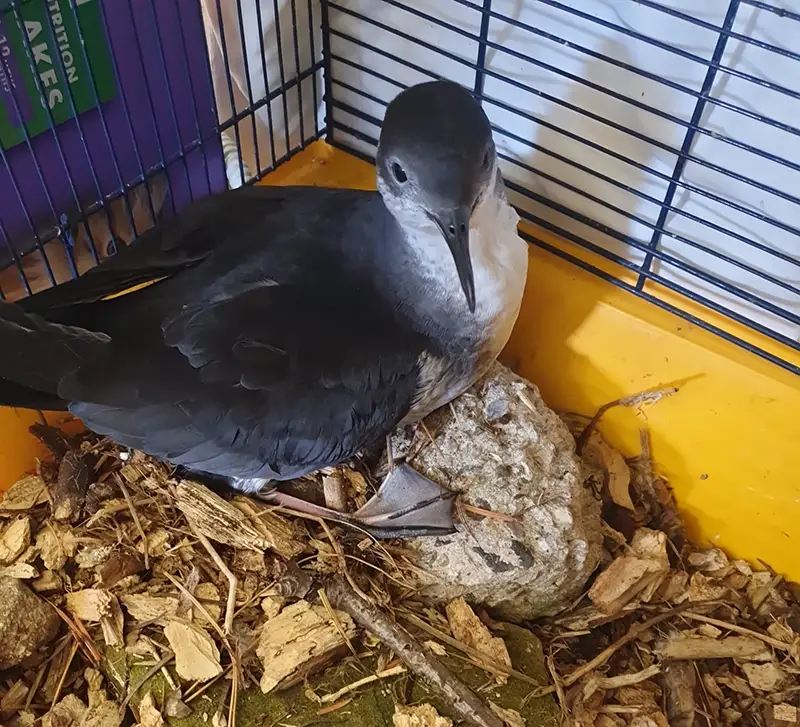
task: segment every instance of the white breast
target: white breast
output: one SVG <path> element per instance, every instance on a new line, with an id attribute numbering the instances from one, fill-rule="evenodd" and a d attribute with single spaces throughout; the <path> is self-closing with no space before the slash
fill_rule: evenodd
<path id="1" fill-rule="evenodd" d="M 415 239 L 409 244 L 417 260 L 418 271 L 423 277 L 427 277 L 434 288 L 442 310 L 454 310 L 463 315 L 463 320 L 470 323 L 473 330 L 472 343 L 494 359 L 507 342 L 519 311 L 527 275 L 528 246 L 517 233 L 518 214 L 506 201 L 502 182 L 494 192 L 487 195 L 472 214 L 470 234 L 470 251 L 475 282 L 476 308 L 474 315 L 469 313 L 452 256 L 438 228 L 427 220 L 425 227 L 410 228 L 409 232 Z"/>
<path id="2" fill-rule="evenodd" d="M 464 323 L 458 337 L 469 350 L 453 351 L 447 359 L 425 354 L 420 362 L 421 371 L 418 394 L 408 421 L 417 420 L 461 394 L 489 368 L 506 344 L 518 315 L 526 281 L 528 254 L 527 245 L 517 233 L 518 215 L 506 200 L 501 183 L 494 194 L 488 195 L 473 213 L 470 234 L 470 250 L 475 281 L 476 309 L 474 314 L 469 313 L 452 256 L 438 229 L 432 228 L 421 235 L 419 230 L 414 244 L 421 272 L 434 284 L 443 309 L 456 310 Z"/>
<path id="3" fill-rule="evenodd" d="M 519 312 L 527 276 L 528 246 L 516 231 L 519 217 L 500 189 L 500 195 L 490 195 L 478 208 L 473 215 L 470 237 L 470 248 L 475 278 L 476 300 L 476 322 L 478 331 L 483 331 L 481 351 L 481 359 L 487 358 L 486 367 L 493 362 L 507 342 Z"/>

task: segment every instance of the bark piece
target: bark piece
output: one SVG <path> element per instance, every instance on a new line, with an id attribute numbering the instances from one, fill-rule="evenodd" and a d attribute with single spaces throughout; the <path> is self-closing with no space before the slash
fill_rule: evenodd
<path id="1" fill-rule="evenodd" d="M 264 672 L 260 683 L 263 694 L 292 686 L 302 680 L 306 675 L 318 671 L 346 649 L 346 642 L 323 607 L 312 605 L 308 601 L 302 600 L 283 609 L 281 613 L 264 625 L 257 650 L 264 667 Z M 352 638 L 356 631 L 354 622 L 345 612 L 335 612 L 340 627 L 348 638 Z"/>

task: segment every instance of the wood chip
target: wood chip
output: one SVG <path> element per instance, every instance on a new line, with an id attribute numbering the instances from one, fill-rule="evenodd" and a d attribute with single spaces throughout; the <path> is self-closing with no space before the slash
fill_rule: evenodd
<path id="1" fill-rule="evenodd" d="M 322 476 L 323 492 L 326 506 L 331 509 L 340 512 L 347 512 L 347 503 L 346 480 L 342 473 L 336 468 L 332 474 Z"/>
<path id="2" fill-rule="evenodd" d="M 503 671 L 510 671 L 512 667 L 511 660 L 506 645 L 502 638 L 494 637 L 463 598 L 458 598 L 447 604 L 445 608 L 450 628 L 455 639 L 485 655 L 488 663 L 495 665 Z M 507 677 L 497 676 L 497 681 L 501 684 L 507 683 Z"/>
<path id="3" fill-rule="evenodd" d="M 92 464 L 83 452 L 79 450 L 70 450 L 64 456 L 59 465 L 58 476 L 49 488 L 52 507 L 52 514 L 54 519 L 66 522 L 75 522 L 80 518 L 84 505 L 88 488 L 94 473 Z"/>
<path id="4" fill-rule="evenodd" d="M 141 541 L 137 543 L 137 551 L 143 555 L 146 549 L 151 557 L 161 557 L 165 555 L 171 544 L 172 536 L 165 528 L 160 527 L 152 531 L 147 533 L 146 544 Z"/>
<path id="5" fill-rule="evenodd" d="M 447 655 L 447 651 L 445 646 L 435 641 L 431 640 L 427 640 L 423 642 L 423 646 L 430 652 L 436 656 L 443 657 Z"/>
<path id="6" fill-rule="evenodd" d="M 128 548 L 116 549 L 105 562 L 100 569 L 99 573 L 102 584 L 105 588 L 112 588 L 125 578 L 140 573 L 145 570 L 145 565 L 144 558 L 135 551 Z"/>
<path id="7" fill-rule="evenodd" d="M 230 565 L 233 570 L 239 573 L 263 573 L 266 569 L 265 554 L 262 552 L 256 552 L 248 550 L 237 550 Z"/>
<path id="8" fill-rule="evenodd" d="M 370 490 L 369 485 L 364 475 L 357 471 L 346 467 L 342 468 L 342 473 L 349 483 L 349 484 L 357 494 L 366 495 Z"/>
<path id="9" fill-rule="evenodd" d="M 50 522 L 36 533 L 35 545 L 46 569 L 57 571 L 64 567 L 68 559 L 75 555 L 77 547 L 77 541 L 74 531 L 68 526 L 60 523 Z"/>
<path id="10" fill-rule="evenodd" d="M 86 704 L 73 694 L 68 694 L 51 709 L 42 719 L 42 727 L 68 727 L 79 724 L 83 716 L 87 710 Z"/>
<path id="11" fill-rule="evenodd" d="M 745 663 L 741 667 L 749 683 L 753 688 L 761 691 L 772 692 L 777 690 L 785 680 L 787 675 L 775 662 L 768 662 L 763 664 Z"/>
<path id="12" fill-rule="evenodd" d="M 667 536 L 662 532 L 641 528 L 635 533 L 631 546 L 631 553 L 619 557 L 597 578 L 589 591 L 588 597 L 596 607 L 607 615 L 615 614 L 637 597 L 648 602 L 657 592 L 669 571 L 669 562 L 667 552 Z"/>
<path id="13" fill-rule="evenodd" d="M 694 664 L 684 661 L 668 663 L 665 668 L 662 682 L 666 709 L 666 714 L 670 727 L 692 727 L 695 723 L 695 692 L 697 681 L 697 675 Z"/>
<path id="14" fill-rule="evenodd" d="M 188 717 L 192 712 L 191 708 L 183 701 L 181 689 L 177 688 L 168 693 L 163 709 L 165 717 L 182 719 Z"/>
<path id="15" fill-rule="evenodd" d="M 289 560 L 307 551 L 303 543 L 307 537 L 307 532 L 302 522 L 284 517 L 275 512 L 274 508 L 256 502 L 249 498 L 238 496 L 233 498 L 231 504 L 245 516 L 252 527 L 266 540 L 271 543 L 271 549 Z"/>
<path id="16" fill-rule="evenodd" d="M 623 674 L 612 677 L 593 676 L 589 678 L 583 687 L 583 697 L 584 701 L 588 700 L 597 690 L 615 690 L 620 688 L 634 685 L 647 680 L 651 679 L 660 673 L 661 669 L 658 665 L 652 665 L 646 669 L 633 673 Z"/>
<path id="17" fill-rule="evenodd" d="M 90 588 L 67 594 L 66 599 L 66 609 L 74 616 L 82 621 L 98 622 L 104 617 L 111 615 L 113 609 L 111 604 L 118 599 L 106 589 L 100 589 Z"/>
<path id="18" fill-rule="evenodd" d="M 96 669 L 86 669 L 84 674 L 88 687 L 88 710 L 84 714 L 80 723 L 80 727 L 120 727 L 124 716 L 124 710 L 120 710 L 119 706 L 116 702 L 109 700 L 103 687 L 103 677 Z"/>
<path id="19" fill-rule="evenodd" d="M 115 595 L 104 589 L 86 589 L 67 594 L 66 599 L 66 608 L 74 616 L 82 621 L 95 622 L 100 622 L 106 644 L 112 647 L 121 646 L 124 642 L 124 617 L 118 600 Z"/>
<path id="20" fill-rule="evenodd" d="M 101 565 L 110 557 L 114 550 L 114 544 L 91 544 L 81 547 L 76 554 L 74 560 L 79 567 L 85 569 L 91 569 Z"/>
<path id="21" fill-rule="evenodd" d="M 777 620 L 771 622 L 767 628 L 767 631 L 772 638 L 790 645 L 799 637 L 786 622 L 782 620 Z"/>
<path id="22" fill-rule="evenodd" d="M 214 584 L 210 582 L 199 582 L 194 589 L 194 594 L 197 599 L 202 602 L 203 601 L 218 602 L 220 598 L 220 589 Z"/>
<path id="23" fill-rule="evenodd" d="M 268 595 L 263 598 L 261 602 L 261 607 L 268 620 L 275 618 L 280 612 L 286 603 L 286 599 L 281 596 L 275 595 Z"/>
<path id="24" fill-rule="evenodd" d="M 719 638 L 722 634 L 722 630 L 710 624 L 704 623 L 699 626 L 697 630 L 700 635 L 715 639 Z"/>
<path id="25" fill-rule="evenodd" d="M 713 573 L 725 570 L 729 565 L 729 561 L 724 552 L 717 548 L 710 548 L 712 549 L 696 551 L 689 554 L 687 561 L 690 566 L 707 573 Z"/>
<path id="26" fill-rule="evenodd" d="M 294 538 L 295 530 L 291 523 L 274 513 L 265 513 L 264 518 L 259 518 L 263 526 L 267 518 L 274 531 L 257 529 L 242 511 L 201 484 L 187 480 L 180 482 L 177 488 L 177 506 L 199 531 L 212 540 L 235 548 L 252 550 L 259 553 L 269 549 L 275 550 L 286 557 L 294 557 L 304 549 Z M 273 537 L 265 536 L 263 532 L 269 532 Z"/>
<path id="27" fill-rule="evenodd" d="M 260 684 L 262 692 L 266 694 L 274 690 L 287 688 L 301 681 L 305 676 L 322 668 L 338 655 L 347 651 L 346 642 L 336 627 L 330 620 L 326 609 L 302 600 L 287 607 L 275 618 L 267 622 L 261 632 L 257 653 L 262 662 L 264 669 Z M 356 628 L 350 616 L 340 611 L 333 611 L 340 627 L 349 640 L 355 636 Z"/>
<path id="28" fill-rule="evenodd" d="M 725 696 L 722 691 L 714 676 L 710 674 L 704 674 L 702 677 L 702 682 L 705 689 L 713 699 L 721 703 L 725 701 Z"/>
<path id="29" fill-rule="evenodd" d="M 73 694 L 69 694 L 47 713 L 42 720 L 42 727 L 120 727 L 124 714 L 116 703 L 109 700 L 102 686 L 102 675 L 93 669 L 87 669 L 84 674 L 88 685 L 88 707 Z"/>
<path id="30" fill-rule="evenodd" d="M 37 475 L 32 475 L 23 478 L 12 485 L 5 493 L 0 504 L 0 513 L 26 511 L 40 504 L 48 502 L 48 491 L 45 482 Z"/>
<path id="31" fill-rule="evenodd" d="M 170 596 L 152 596 L 144 594 L 122 594 L 121 599 L 122 604 L 133 619 L 140 622 L 159 622 L 165 625 L 178 614 L 179 598 Z"/>
<path id="32" fill-rule="evenodd" d="M 164 727 L 164 719 L 161 713 L 155 703 L 152 692 L 147 692 L 138 705 L 138 727 Z"/>
<path id="33" fill-rule="evenodd" d="M 798 708 L 788 703 L 782 703 L 773 706 L 773 718 L 778 722 L 786 723 L 794 725 L 798 723 Z"/>
<path id="34" fill-rule="evenodd" d="M 27 517 L 20 517 L 13 521 L 5 527 L 0 538 L 0 565 L 9 565 L 15 561 L 27 550 L 31 543 L 31 520 Z"/>
<path id="35" fill-rule="evenodd" d="M 39 575 L 38 571 L 31 565 L 27 563 L 18 562 L 11 565 L 0 568 L 0 576 L 4 576 L 24 580 L 31 580 L 37 578 Z"/>
<path id="36" fill-rule="evenodd" d="M 658 592 L 658 596 L 665 601 L 669 603 L 676 604 L 678 600 L 682 598 L 688 587 L 689 579 L 689 574 L 684 571 L 672 570 L 667 576 L 659 588 Z"/>
<path id="37" fill-rule="evenodd" d="M 453 722 L 449 718 L 441 716 L 431 704 L 427 703 L 410 706 L 396 704 L 394 713 L 392 718 L 394 727 L 453 727 Z"/>
<path id="38" fill-rule="evenodd" d="M 8 689 L 0 700 L 0 712 L 18 711 L 23 708 L 25 704 L 25 700 L 29 692 L 28 686 L 21 680 L 16 680 Z"/>
<path id="39" fill-rule="evenodd" d="M 503 722 L 506 727 L 526 727 L 526 719 L 516 710 L 504 708 L 489 699 L 488 703 L 490 708 Z"/>
<path id="40" fill-rule="evenodd" d="M 746 661 L 769 661 L 772 657 L 772 652 L 762 641 L 751 637 L 741 636 L 732 636 L 722 639 L 713 639 L 706 637 L 695 637 L 682 635 L 660 643 L 655 650 L 657 654 L 666 659 L 682 660 L 715 659 L 730 658 Z"/>
<path id="41" fill-rule="evenodd" d="M 635 507 L 630 494 L 631 471 L 624 458 L 619 451 L 609 445 L 597 431 L 593 431 L 583 449 L 583 454 L 590 461 L 606 472 L 606 482 L 611 499 L 618 506 L 634 511 Z"/>
<path id="42" fill-rule="evenodd" d="M 660 701 L 661 692 L 657 685 L 652 681 L 648 681 L 634 685 L 628 685 L 620 687 L 615 691 L 615 697 L 617 701 L 624 705 L 645 706 L 649 709 L 655 709 Z"/>
<path id="43" fill-rule="evenodd" d="M 204 630 L 182 621 L 171 620 L 164 629 L 165 635 L 175 656 L 176 670 L 180 677 L 187 680 L 205 682 L 221 674 L 223 670 L 220 661 L 219 651 L 213 640 Z"/>
<path id="44" fill-rule="evenodd" d="M 672 600 L 676 603 L 681 603 L 687 600 L 693 603 L 700 603 L 710 601 L 716 601 L 725 598 L 729 592 L 728 587 L 723 582 L 712 579 L 697 571 L 691 576 L 687 590 L 679 597 Z"/>
<path id="45" fill-rule="evenodd" d="M 630 490 L 631 472 L 622 455 L 615 449 L 605 445 L 601 450 L 601 455 L 604 467 L 608 476 L 608 487 L 611 498 L 614 503 L 629 510 L 634 511 L 635 507 L 631 499 Z"/>
<path id="46" fill-rule="evenodd" d="M 735 675 L 728 674 L 726 675 L 720 675 L 715 678 L 717 682 L 727 687 L 733 691 L 746 697 L 752 699 L 753 697 L 753 693 L 747 681 Z"/>

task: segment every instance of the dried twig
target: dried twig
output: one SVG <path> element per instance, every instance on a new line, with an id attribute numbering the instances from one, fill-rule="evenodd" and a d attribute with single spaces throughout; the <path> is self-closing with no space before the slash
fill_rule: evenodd
<path id="1" fill-rule="evenodd" d="M 360 659 L 351 639 L 349 637 L 339 621 L 335 611 L 331 605 L 324 588 L 318 590 L 318 595 L 322 604 L 326 611 L 330 620 L 334 627 L 346 644 L 348 648 L 357 661 L 360 663 Z"/>
<path id="2" fill-rule="evenodd" d="M 28 711 L 43 680 L 47 667 L 48 662 L 44 662 L 39 668 L 28 692 L 24 706 L 24 710 Z"/>
<path id="3" fill-rule="evenodd" d="M 129 503 L 114 503 L 103 506 L 103 508 L 99 510 L 86 521 L 84 525 L 84 529 L 89 529 L 94 526 L 105 517 L 111 515 L 130 509 Z M 148 504 L 151 499 L 143 497 L 132 500 L 134 507 Z"/>
<path id="4" fill-rule="evenodd" d="M 51 606 L 59 616 L 67 625 L 76 641 L 93 666 L 98 666 L 101 662 L 103 657 L 94 642 L 94 641 L 80 620 L 73 620 L 70 616 L 57 606 L 51 602 L 49 602 Z"/>
<path id="5" fill-rule="evenodd" d="M 232 633 L 233 620 L 236 608 L 236 589 L 238 584 L 238 580 L 236 576 L 229 568 L 208 539 L 190 520 L 189 525 L 198 540 L 209 554 L 214 562 L 228 581 L 229 586 L 228 591 L 224 624 L 224 632 L 227 636 Z"/>
<path id="6" fill-rule="evenodd" d="M 566 697 L 561 679 L 556 669 L 553 656 L 549 655 L 546 660 L 547 667 L 553 681 L 553 684 L 561 715 L 561 723 L 565 724 L 568 711 Z"/>
<path id="7" fill-rule="evenodd" d="M 336 576 L 327 583 L 326 590 L 333 605 L 346 612 L 360 625 L 378 638 L 398 656 L 410 670 L 422 678 L 451 708 L 454 714 L 475 727 L 504 727 L 500 719 L 465 685 L 442 664 L 419 645 L 405 629 L 389 620 L 387 616 L 371 602 L 364 600 L 342 577 Z"/>
<path id="8" fill-rule="evenodd" d="M 208 611 L 190 591 L 174 577 L 170 574 L 166 574 L 167 578 L 191 601 L 192 605 L 198 609 L 217 633 L 229 652 L 232 650 L 229 641 L 228 643 L 227 635 L 219 625 L 213 618 Z"/>
<path id="9" fill-rule="evenodd" d="M 584 699 L 588 699 L 593 693 L 599 689 L 608 690 L 617 689 L 621 687 L 630 686 L 645 682 L 661 673 L 661 668 L 659 664 L 655 664 L 633 673 L 627 673 L 612 677 L 599 676 L 591 677 L 583 687 L 583 693 Z"/>
<path id="10" fill-rule="evenodd" d="M 465 511 L 471 514 L 491 519 L 494 519 L 505 522 L 517 522 L 518 518 L 515 517 L 506 513 L 494 511 L 463 503 L 462 506 Z"/>
<path id="11" fill-rule="evenodd" d="M 124 712 L 131 700 L 139 690 L 143 687 L 145 683 L 163 668 L 167 664 L 171 661 L 174 656 L 174 652 L 167 650 L 162 658 L 145 672 L 137 682 L 130 690 L 121 703 L 119 709 L 121 714 Z"/>
<path id="12" fill-rule="evenodd" d="M 228 727 L 236 727 L 236 720 L 239 692 L 239 669 L 240 661 L 237 647 L 237 653 L 230 656 L 233 660 L 231 676 L 231 686 L 228 710 L 228 719 L 227 723 Z"/>
<path id="13" fill-rule="evenodd" d="M 61 674 L 55 690 L 51 704 L 51 709 L 58 703 L 61 692 L 73 660 L 79 648 L 79 641 L 73 637 L 73 642 L 70 648 L 69 654 L 66 660 Z"/>
<path id="14" fill-rule="evenodd" d="M 339 710 L 351 702 L 354 698 L 350 697 L 320 709 L 316 711 L 317 716 L 323 716 Z"/>
<path id="15" fill-rule="evenodd" d="M 333 468 L 333 473 L 322 476 L 322 480 L 325 503 L 328 508 L 340 512 L 347 512 L 347 493 L 345 485 L 345 479 L 339 468 Z"/>
<path id="16" fill-rule="evenodd" d="M 722 620 L 692 612 L 686 612 L 682 614 L 687 619 L 698 621 L 716 626 L 720 628 L 759 639 L 774 648 L 785 651 L 791 650 L 792 645 L 750 629 Z"/>
<path id="17" fill-rule="evenodd" d="M 617 651 L 633 641 L 645 631 L 665 621 L 679 613 L 686 608 L 678 607 L 661 613 L 642 622 L 633 624 L 625 634 L 587 663 L 576 669 L 563 679 L 563 686 L 570 687 L 588 673 L 601 666 Z M 536 691 L 535 696 L 539 697 L 556 692 L 556 688 L 553 684 Z"/>
<path id="18" fill-rule="evenodd" d="M 328 704 L 336 702 L 345 695 L 361 687 L 379 680 L 400 675 L 406 672 L 406 668 L 402 665 L 396 665 L 396 666 L 380 671 L 356 681 L 343 687 L 334 693 L 323 695 L 320 699 L 320 704 Z"/>
<path id="19" fill-rule="evenodd" d="M 697 679 L 694 664 L 683 662 L 670 662 L 666 666 L 662 682 L 667 715 L 670 727 L 693 727 L 695 720 L 695 712 L 696 708 L 694 695 Z"/>
<path id="20" fill-rule="evenodd" d="M 663 398 L 675 394 L 679 389 L 676 387 L 666 387 L 666 388 L 642 392 L 615 400 L 607 403 L 601 406 L 577 438 L 576 441 L 576 451 L 580 454 L 582 450 L 602 416 L 610 409 L 618 406 L 629 407 L 635 407 L 647 404 L 655 404 Z"/>
<path id="21" fill-rule="evenodd" d="M 478 667 L 495 675 L 506 677 L 511 676 L 532 686 L 540 688 L 542 683 L 529 676 L 512 668 L 510 670 L 485 662 L 485 654 L 453 638 L 447 634 L 429 624 L 412 613 L 404 611 L 400 613 L 400 617 L 447 644 L 467 654 Z"/>
<path id="22" fill-rule="evenodd" d="M 145 569 L 149 571 L 149 561 L 148 540 L 139 518 L 137 510 L 128 490 L 123 481 L 122 477 L 117 477 L 117 484 L 120 488 L 122 492 L 134 523 L 140 536 L 142 544 Z"/>

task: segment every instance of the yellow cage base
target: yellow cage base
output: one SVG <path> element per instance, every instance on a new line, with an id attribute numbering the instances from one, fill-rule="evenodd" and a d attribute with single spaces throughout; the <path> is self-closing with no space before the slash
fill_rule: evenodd
<path id="1" fill-rule="evenodd" d="M 528 284 L 520 318 L 502 359 L 538 386 L 546 402 L 556 410 L 593 414 L 603 403 L 641 391 L 671 386 L 681 387 L 679 393 L 641 411 L 614 408 L 604 417 L 601 429 L 608 440 L 627 456 L 639 454 L 639 429 L 648 427 L 658 468 L 670 480 L 692 536 L 699 545 L 718 545 L 737 557 L 759 559 L 794 580 L 800 580 L 800 449 L 795 442 L 800 414 L 800 378 L 614 286 L 537 247 L 531 246 Z M 374 189 L 373 166 L 318 141 L 267 177 L 265 184 L 310 184 Z M 26 429 L 38 416 L 29 413 L 0 408 L 0 489 L 6 488 L 23 473 L 33 468 L 41 450 Z M 563 248 L 562 241 L 548 240 Z"/>

